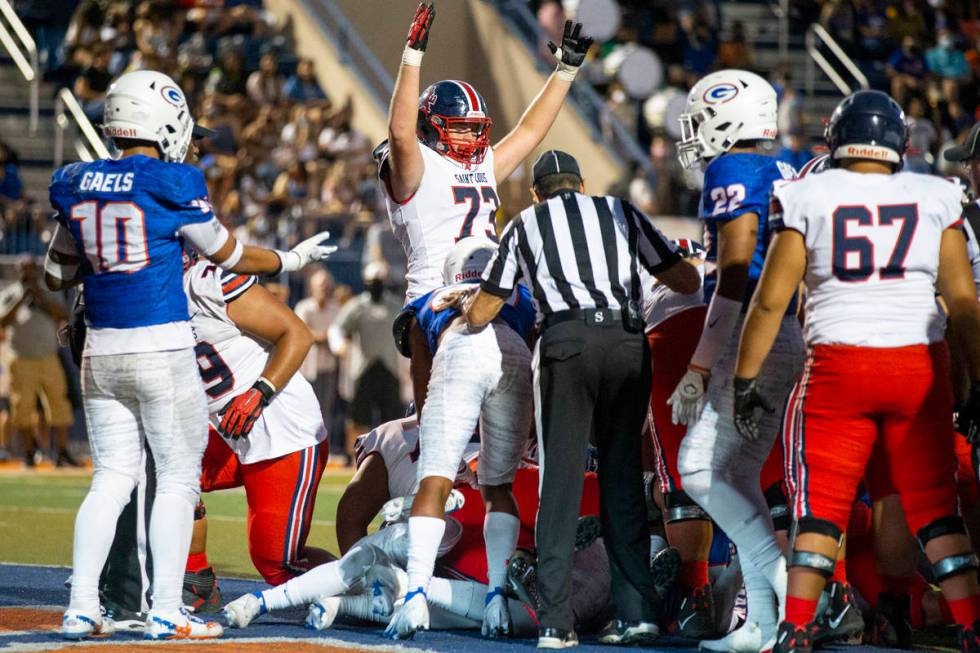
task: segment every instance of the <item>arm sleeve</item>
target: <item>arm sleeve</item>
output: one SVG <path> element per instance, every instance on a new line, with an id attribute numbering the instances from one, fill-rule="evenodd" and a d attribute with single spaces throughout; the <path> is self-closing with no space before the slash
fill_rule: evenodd
<path id="1" fill-rule="evenodd" d="M 637 240 L 637 249 L 640 261 L 649 273 L 655 275 L 671 267 L 681 260 L 676 248 L 672 243 L 668 241 L 647 216 L 627 202 L 622 202 L 624 212 L 628 220 L 632 221 L 639 232 L 639 236 Z"/>
<path id="2" fill-rule="evenodd" d="M 226 228 L 216 218 L 212 213 L 209 221 L 186 224 L 179 229 L 180 233 L 202 256 L 209 257 L 216 253 L 229 239 L 230 235 Z"/>
<path id="3" fill-rule="evenodd" d="M 517 216 L 505 229 L 497 250 L 494 254 L 483 275 L 481 283 L 481 289 L 497 297 L 508 298 L 512 293 L 521 275 L 521 269 L 519 263 L 518 243 L 519 235 L 517 225 L 523 216 Z"/>
<path id="4" fill-rule="evenodd" d="M 49 246 L 44 265 L 45 272 L 58 279 L 63 280 L 72 279 L 76 276 L 82 260 L 78 253 L 75 241 L 69 230 L 63 224 L 58 224 Z"/>

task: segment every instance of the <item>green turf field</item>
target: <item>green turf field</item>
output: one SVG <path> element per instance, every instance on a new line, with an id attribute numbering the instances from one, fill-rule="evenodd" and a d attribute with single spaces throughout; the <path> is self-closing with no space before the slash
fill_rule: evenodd
<path id="1" fill-rule="evenodd" d="M 89 486 L 90 476 L 84 473 L 10 471 L 0 475 L 0 561 L 38 564 L 71 565 L 72 536 L 75 514 Z M 211 493 L 204 495 L 209 520 L 208 547 L 209 558 L 218 574 L 227 576 L 258 577 L 251 563 L 247 550 L 245 494 L 236 489 Z M 323 476 L 320 484 L 309 543 L 337 553 L 334 519 L 337 503 L 350 476 L 348 472 L 330 472 Z"/>

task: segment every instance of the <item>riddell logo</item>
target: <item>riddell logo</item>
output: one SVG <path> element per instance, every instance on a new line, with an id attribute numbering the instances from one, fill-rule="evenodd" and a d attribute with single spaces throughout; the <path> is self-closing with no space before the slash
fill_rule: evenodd
<path id="1" fill-rule="evenodd" d="M 105 128 L 106 134 L 111 137 L 128 138 L 132 138 L 136 137 L 136 130 L 133 128 L 122 128 L 109 126 Z"/>
<path id="2" fill-rule="evenodd" d="M 482 276 L 482 272 L 473 270 L 465 271 L 458 273 L 454 276 L 454 281 L 459 282 L 471 279 L 479 278 Z"/>
<path id="3" fill-rule="evenodd" d="M 883 160 L 889 160 L 893 157 L 890 151 L 883 148 L 871 146 L 859 146 L 849 145 L 844 147 L 844 152 L 841 158 L 859 158 Z"/>

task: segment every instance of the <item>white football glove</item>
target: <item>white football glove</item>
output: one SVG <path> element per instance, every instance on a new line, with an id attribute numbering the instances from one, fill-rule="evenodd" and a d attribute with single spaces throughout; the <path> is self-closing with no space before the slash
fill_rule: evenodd
<path id="1" fill-rule="evenodd" d="M 323 231 L 310 238 L 303 241 L 287 252 L 276 250 L 281 262 L 281 272 L 292 272 L 300 269 L 313 262 L 324 260 L 337 250 L 337 246 L 319 244 L 330 237 L 330 231 Z"/>
<path id="2" fill-rule="evenodd" d="M 689 369 L 684 375 L 674 390 L 667 402 L 672 408 L 672 423 L 677 424 L 691 425 L 698 420 L 703 410 L 705 399 L 705 376 L 698 372 Z"/>

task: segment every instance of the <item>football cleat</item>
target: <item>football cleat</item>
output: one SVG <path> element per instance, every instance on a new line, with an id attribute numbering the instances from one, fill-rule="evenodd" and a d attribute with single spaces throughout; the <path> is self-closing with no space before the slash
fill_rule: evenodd
<path id="1" fill-rule="evenodd" d="M 579 517 L 576 525 L 575 546 L 575 551 L 581 551 L 592 545 L 601 535 L 601 523 L 597 515 L 585 515 Z"/>
<path id="2" fill-rule="evenodd" d="M 679 551 L 675 548 L 671 547 L 666 547 L 652 556 L 650 562 L 650 569 L 656 591 L 660 597 L 664 597 L 674 584 L 681 567 L 681 559 Z"/>
<path id="3" fill-rule="evenodd" d="M 579 641 L 575 632 L 557 628 L 540 628 L 537 644 L 537 649 L 561 649 L 570 648 L 578 646 Z"/>
<path id="4" fill-rule="evenodd" d="M 221 625 L 216 622 L 206 621 L 189 613 L 185 608 L 172 612 L 159 612 L 151 610 L 144 629 L 144 639 L 150 640 L 191 639 L 211 639 L 220 637 L 223 633 Z"/>
<path id="5" fill-rule="evenodd" d="M 334 622 L 339 612 L 341 597 L 332 596 L 319 599 L 310 604 L 307 616 L 305 620 L 305 626 L 310 629 L 319 630 L 326 630 L 330 628 Z"/>
<path id="6" fill-rule="evenodd" d="M 64 612 L 61 631 L 63 638 L 69 640 L 80 640 L 90 637 L 109 637 L 115 632 L 114 622 L 100 613 L 96 614 L 87 613 L 79 610 L 70 609 Z"/>
<path id="7" fill-rule="evenodd" d="M 912 627 L 910 621 L 910 596 L 883 592 L 878 594 L 878 604 L 874 610 L 868 630 L 866 643 L 871 645 L 889 648 L 908 649 L 912 648 Z"/>
<path id="8" fill-rule="evenodd" d="M 502 587 L 496 587 L 487 593 L 481 630 L 482 637 L 496 639 L 510 635 L 511 631 L 511 621 L 506 598 Z"/>
<path id="9" fill-rule="evenodd" d="M 265 602 L 260 592 L 253 592 L 244 595 L 228 603 L 223 610 L 224 615 L 230 626 L 234 628 L 245 628 L 260 616 L 267 612 Z"/>
<path id="10" fill-rule="evenodd" d="M 525 550 L 519 549 L 509 558 L 507 570 L 507 580 L 508 590 L 529 609 L 536 618 L 540 605 L 540 597 L 537 592 L 536 581 L 536 561 L 532 554 Z"/>
<path id="11" fill-rule="evenodd" d="M 773 649 L 773 636 L 767 637 L 756 622 L 747 622 L 720 639 L 700 641 L 699 649 L 727 653 L 756 653 Z"/>
<path id="12" fill-rule="evenodd" d="M 855 644 L 860 643 L 865 629 L 865 624 L 852 587 L 844 584 L 839 581 L 829 581 L 825 587 L 826 608 L 822 612 L 818 610 L 818 615 L 814 622 L 815 630 L 813 642 L 814 646 L 832 642 L 851 643 Z"/>
<path id="13" fill-rule="evenodd" d="M 779 627 L 774 645 L 771 648 L 773 653 L 810 653 L 813 649 L 813 634 L 815 631 L 815 626 L 811 624 L 805 627 L 800 627 L 788 622 L 783 622 Z"/>
<path id="14" fill-rule="evenodd" d="M 975 621 L 971 628 L 965 628 L 962 626 L 957 626 L 957 630 L 959 649 L 962 653 L 980 653 L 980 621 Z"/>
<path id="15" fill-rule="evenodd" d="M 700 588 L 683 588 L 680 602 L 676 619 L 678 629 L 676 635 L 699 641 L 707 639 L 716 635 L 714 602 L 710 584 Z"/>
<path id="16" fill-rule="evenodd" d="M 403 602 L 395 611 L 388 626 L 384 632 L 385 637 L 392 639 L 412 639 L 418 630 L 429 630 L 429 612 L 426 594 L 422 588 L 418 587 L 407 594 Z"/>
<path id="17" fill-rule="evenodd" d="M 414 499 L 414 495 L 400 497 L 396 497 L 386 502 L 382 507 L 379 514 L 384 522 L 393 523 L 407 520 L 411 513 L 411 509 Z M 447 499 L 444 508 L 445 515 L 449 515 L 457 511 L 462 508 L 465 502 L 465 497 L 459 490 L 453 489 Z"/>
<path id="18" fill-rule="evenodd" d="M 116 632 L 142 633 L 145 626 L 147 616 L 145 612 L 139 612 L 130 610 L 110 599 L 104 599 L 105 616 L 112 620 L 114 624 Z"/>
<path id="19" fill-rule="evenodd" d="M 211 566 L 195 572 L 185 572 L 183 582 L 183 601 L 188 610 L 197 614 L 208 614 L 220 612 L 223 601 L 217 579 Z"/>
<path id="20" fill-rule="evenodd" d="M 659 636 L 659 629 L 655 624 L 641 621 L 626 621 L 615 619 L 598 633 L 599 643 L 611 645 L 629 645 L 650 646 Z"/>

